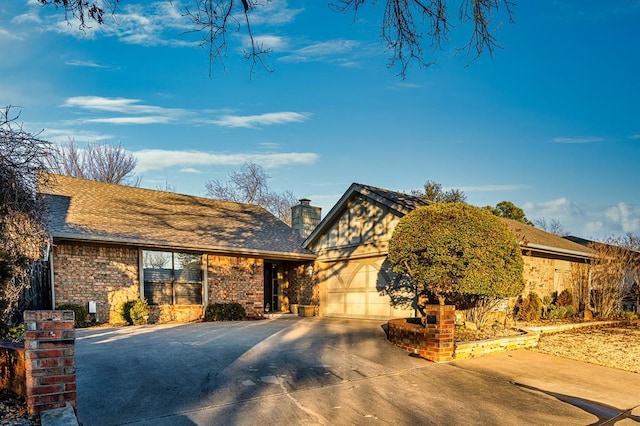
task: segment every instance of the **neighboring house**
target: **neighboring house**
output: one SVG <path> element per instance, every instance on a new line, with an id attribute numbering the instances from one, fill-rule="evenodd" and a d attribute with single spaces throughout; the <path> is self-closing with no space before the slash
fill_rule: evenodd
<path id="1" fill-rule="evenodd" d="M 52 255 L 52 307 L 71 302 L 96 307 L 95 317 L 98 322 L 118 322 L 120 308 L 125 301 L 146 298 L 152 309 L 152 322 L 200 320 L 207 303 L 237 302 L 243 305 L 248 314 L 259 314 L 268 307 L 272 311 L 279 311 L 286 300 L 289 272 L 299 270 L 314 260 L 317 256 L 302 246 L 303 239 L 293 229 L 259 206 L 215 200 L 160 191 L 103 183 L 55 174 L 52 186 L 40 190 L 46 204 L 53 243 Z"/>
<path id="2" fill-rule="evenodd" d="M 415 297 L 399 276 L 393 274 L 387 261 L 388 244 L 396 225 L 404 215 L 419 207 L 430 203 L 419 197 L 365 185 L 353 183 L 321 222 L 305 240 L 304 246 L 318 255 L 316 266 L 320 315 L 339 317 L 381 319 L 411 316 L 414 312 Z M 573 270 L 583 268 L 590 256 L 590 250 L 583 246 L 516 221 L 503 219 L 505 224 L 516 236 L 521 245 L 524 261 L 525 294 L 533 290 L 541 296 L 558 292 L 569 286 Z"/>

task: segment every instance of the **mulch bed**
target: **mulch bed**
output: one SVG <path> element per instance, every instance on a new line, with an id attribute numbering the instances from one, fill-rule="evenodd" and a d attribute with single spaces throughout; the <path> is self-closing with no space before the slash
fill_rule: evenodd
<path id="1" fill-rule="evenodd" d="M 0 390 L 0 425 L 5 426 L 21 426 L 40 425 L 39 418 L 30 419 L 27 414 L 26 403 L 24 399 L 7 390 Z"/>

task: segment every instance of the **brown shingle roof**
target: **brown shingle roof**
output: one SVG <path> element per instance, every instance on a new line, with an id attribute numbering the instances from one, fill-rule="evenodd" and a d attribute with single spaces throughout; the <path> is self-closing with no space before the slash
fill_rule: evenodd
<path id="1" fill-rule="evenodd" d="M 315 257 L 311 252 L 301 247 L 303 239 L 287 225 L 261 207 L 254 205 L 222 201 L 173 193 L 97 182 L 73 177 L 55 175 L 51 188 L 42 189 L 48 212 L 50 230 L 54 238 L 129 244 L 148 247 L 206 251 L 215 253 L 260 255 L 286 259 L 310 259 Z"/>
<path id="2" fill-rule="evenodd" d="M 516 237 L 518 241 L 524 249 L 529 248 L 541 251 L 552 251 L 586 257 L 590 256 L 593 252 L 590 248 L 556 235 L 547 232 L 515 220 L 505 218 L 501 218 L 504 223 L 507 227 Z"/>

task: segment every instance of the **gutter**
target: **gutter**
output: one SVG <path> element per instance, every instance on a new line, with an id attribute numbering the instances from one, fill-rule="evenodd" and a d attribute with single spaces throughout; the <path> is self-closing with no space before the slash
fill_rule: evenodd
<path id="1" fill-rule="evenodd" d="M 98 236 L 84 236 L 80 238 L 76 235 L 63 233 L 56 233 L 51 236 L 57 240 L 76 242 L 86 242 L 121 245 L 132 245 L 140 248 L 155 249 L 181 249 L 191 251 L 204 252 L 209 254 L 232 255 L 241 255 L 251 257 L 264 257 L 275 260 L 314 260 L 318 257 L 313 253 L 303 253 L 287 252 L 264 250 L 259 250 L 240 248 L 234 248 L 215 246 L 197 246 L 169 244 L 165 242 L 148 241 L 144 242 L 123 238 L 106 238 Z"/>
<path id="2" fill-rule="evenodd" d="M 530 249 L 542 252 L 556 254 L 564 254 L 577 257 L 584 258 L 592 258 L 593 254 L 591 253 L 559 248 L 540 244 L 531 243 L 527 243 L 526 245 L 521 246 L 521 250 Z"/>

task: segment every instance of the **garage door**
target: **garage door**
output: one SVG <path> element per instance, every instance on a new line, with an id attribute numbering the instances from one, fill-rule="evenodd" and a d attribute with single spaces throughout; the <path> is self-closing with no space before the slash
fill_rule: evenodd
<path id="1" fill-rule="evenodd" d="M 385 270 L 381 270 L 382 260 L 370 260 L 368 261 L 354 261 L 334 264 L 329 268 L 326 283 L 326 289 L 325 316 L 337 317 L 383 319 L 412 316 L 412 309 L 392 306 L 390 297 L 386 294 L 385 289 L 390 282 L 391 278 Z"/>

